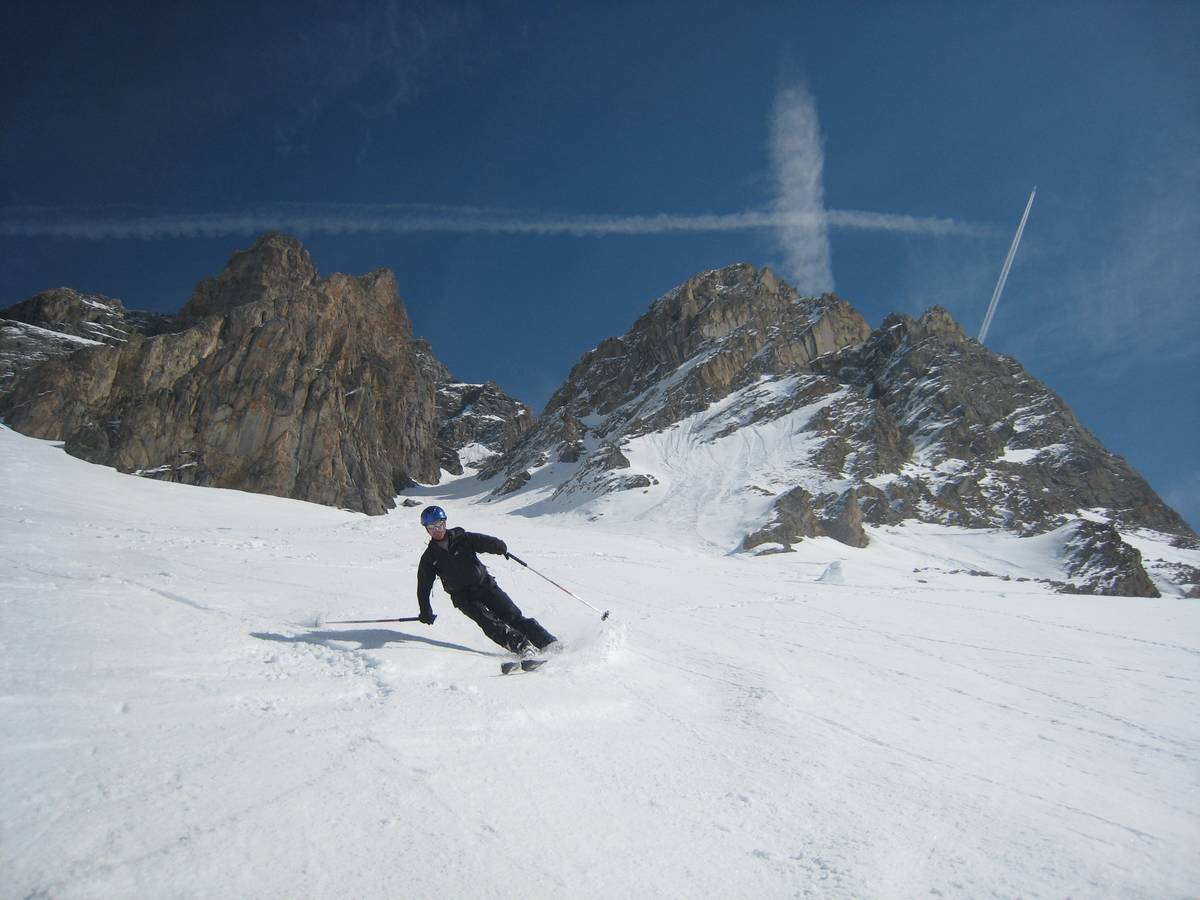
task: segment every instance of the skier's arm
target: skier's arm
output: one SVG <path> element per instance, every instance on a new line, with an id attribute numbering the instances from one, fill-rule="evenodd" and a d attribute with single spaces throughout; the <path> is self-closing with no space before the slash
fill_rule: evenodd
<path id="1" fill-rule="evenodd" d="M 503 555 L 507 553 L 507 546 L 503 540 L 489 535 L 478 533 L 468 533 L 465 537 L 469 547 L 474 551 Z"/>
<path id="2" fill-rule="evenodd" d="M 430 595 L 435 577 L 435 572 L 432 563 L 423 555 L 418 566 L 417 585 L 417 595 L 420 621 L 425 624 L 432 624 L 436 617 L 431 608 L 430 601 Z"/>

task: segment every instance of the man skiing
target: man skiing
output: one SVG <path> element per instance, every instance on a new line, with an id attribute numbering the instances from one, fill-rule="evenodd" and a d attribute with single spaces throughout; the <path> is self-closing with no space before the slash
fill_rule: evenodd
<path id="1" fill-rule="evenodd" d="M 430 606 L 430 593 L 436 576 L 440 578 L 444 589 L 450 596 L 455 607 L 474 621 L 492 641 L 519 655 L 527 655 L 555 643 L 557 639 L 534 619 L 525 616 L 500 587 L 475 554 L 482 552 L 507 555 L 507 546 L 502 540 L 488 535 L 468 532 L 459 527 L 447 529 L 447 515 L 441 507 L 429 506 L 422 511 L 420 520 L 431 538 L 419 562 L 417 578 L 417 597 L 419 605 L 419 621 L 430 626 L 436 618 Z"/>

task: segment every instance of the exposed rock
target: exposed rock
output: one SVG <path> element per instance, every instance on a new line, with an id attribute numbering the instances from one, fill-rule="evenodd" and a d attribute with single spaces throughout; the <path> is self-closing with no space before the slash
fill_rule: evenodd
<path id="1" fill-rule="evenodd" d="M 511 493 L 522 487 L 530 481 L 531 477 L 529 471 L 521 470 L 509 477 L 496 493 L 500 495 Z"/>
<path id="2" fill-rule="evenodd" d="M 1083 509 L 1103 509 L 1110 518 L 1125 527 L 1147 527 L 1173 534 L 1191 534 L 1191 529 L 1122 458 L 1109 453 L 1078 420 L 1062 400 L 1010 358 L 994 353 L 966 336 L 946 311 L 935 306 L 919 320 L 893 315 L 863 344 L 817 362 L 817 368 L 880 403 L 881 413 L 897 424 L 913 447 L 905 470 L 924 481 L 931 502 L 920 519 L 970 527 L 1000 527 L 1028 534 L 1048 531 Z"/>
<path id="3" fill-rule="evenodd" d="M 570 463 L 578 462 L 587 451 L 588 446 L 584 439 L 589 431 L 583 423 L 561 408 L 553 412 L 544 414 L 509 452 L 486 460 L 480 468 L 479 477 L 485 481 L 503 472 L 506 480 L 492 492 L 498 497 L 514 492 L 529 482 L 532 470 L 545 465 L 552 459 Z"/>
<path id="4" fill-rule="evenodd" d="M 551 497 L 557 497 L 583 490 L 599 493 L 604 493 L 652 487 L 658 482 L 653 477 L 642 473 L 627 474 L 622 471 L 630 469 L 631 463 L 618 446 L 604 441 L 600 446 L 588 453 L 579 467 L 574 478 L 558 486 Z"/>
<path id="5" fill-rule="evenodd" d="M 435 384 L 458 382 L 450 371 L 436 356 L 430 343 L 422 338 L 413 338 L 412 345 L 417 357 L 418 369 L 427 380 Z"/>
<path id="6" fill-rule="evenodd" d="M 166 480 L 276 494 L 375 514 L 392 507 L 396 492 L 416 480 L 433 483 L 438 477 L 434 383 L 420 371 L 408 317 L 391 273 L 383 269 L 358 278 L 336 274 L 320 280 L 305 248 L 293 238 L 274 234 L 261 237 L 251 249 L 236 253 L 221 276 L 202 282 L 184 311 L 185 330 L 153 336 L 130 330 L 121 343 L 81 347 L 65 358 L 51 358 L 16 375 L 0 397 L 0 413 L 14 429 L 34 436 L 65 441 L 67 451 L 84 459 Z"/>
<path id="7" fill-rule="evenodd" d="M 527 406 L 508 395 L 496 383 L 472 384 L 448 381 L 439 383 L 437 391 L 438 416 L 440 425 L 437 436 L 439 455 L 445 469 L 455 474 L 462 474 L 464 466 L 477 470 L 489 460 L 512 448 L 533 425 L 535 417 Z"/>
<path id="8" fill-rule="evenodd" d="M 824 533 L 813 505 L 813 496 L 803 488 L 794 488 L 778 498 L 774 504 L 772 520 L 763 528 L 745 537 L 742 547 L 748 550 L 763 544 L 781 544 L 787 547 L 798 540 L 819 536 Z"/>
<path id="9" fill-rule="evenodd" d="M 860 506 L 858 492 L 854 487 L 840 495 L 829 494 L 823 506 L 822 525 L 825 532 L 831 537 L 846 545 L 861 548 L 868 546 L 869 540 L 864 529 L 864 522 Z"/>
<path id="10" fill-rule="evenodd" d="M 478 469 L 514 446 L 523 434 L 531 428 L 535 420 L 529 407 L 508 395 L 496 383 L 474 384 L 460 382 L 436 357 L 427 341 L 417 339 L 413 342 L 417 355 L 418 367 L 424 376 L 435 383 L 438 422 L 437 451 L 440 468 L 454 475 L 462 475 L 465 468 Z"/>
<path id="11" fill-rule="evenodd" d="M 36 367 L 49 359 L 69 356 L 80 348 L 102 344 L 115 345 L 125 344 L 131 333 L 154 334 L 180 329 L 176 317 L 127 310 L 119 300 L 96 294 L 85 294 L 70 288 L 60 288 L 44 292 L 0 311 L 0 393 L 11 389 L 13 380 L 19 372 Z"/>
<path id="12" fill-rule="evenodd" d="M 1074 525 L 1064 547 L 1064 565 L 1070 582 L 1061 588 L 1061 592 L 1068 593 L 1157 598 L 1161 595 L 1144 569 L 1140 552 L 1125 542 L 1112 524 L 1081 520 Z"/>
<path id="13" fill-rule="evenodd" d="M 1143 557 L 1142 564 L 1157 586 L 1163 584 L 1178 591 L 1180 596 L 1187 598 L 1200 598 L 1200 566 L 1189 565 L 1185 563 L 1159 559 L 1148 559 Z"/>
<path id="14" fill-rule="evenodd" d="M 590 456 L 604 444 L 620 447 L 631 437 L 665 429 L 725 398 L 783 373 L 807 372 L 811 360 L 868 337 L 869 325 L 844 301 L 832 295 L 805 299 L 771 272 L 742 264 L 703 273 L 656 301 L 625 335 L 605 340 L 574 367 L 567 382 L 552 397 L 538 423 L 510 453 L 484 467 L 480 477 L 507 476 L 495 494 L 512 492 L 514 474 L 532 471 L 538 458 L 581 463 L 558 491 L 590 490 L 596 492 L 653 486 L 658 481 L 646 473 L 601 478 L 600 467 L 610 455 Z M 731 431 L 751 421 L 779 416 L 839 389 L 836 382 L 811 378 L 771 404 L 749 397 L 728 416 L 723 426 Z"/>
<path id="15" fill-rule="evenodd" d="M 786 547 L 805 538 L 827 536 L 853 547 L 867 547 L 869 540 L 863 528 L 863 518 L 856 489 L 851 489 L 843 494 L 828 493 L 815 497 L 803 488 L 794 488 L 778 498 L 774 504 L 772 518 L 764 528 L 745 537 L 742 549 L 750 549 L 766 543 L 778 543 Z"/>
<path id="16" fill-rule="evenodd" d="M 130 331 L 127 321 L 127 312 L 120 301 L 100 295 L 82 293 L 70 288 L 60 288 L 38 294 L 3 311 L 5 318 L 37 327 L 56 334 L 72 336 L 102 343 L 113 344 L 125 343 Z"/>
<path id="17" fill-rule="evenodd" d="M 45 329 L 16 320 L 0 318 L 0 394 L 10 391 L 18 374 L 38 366 L 50 359 L 66 357 L 85 346 L 98 346 L 99 342 Z"/>
<path id="18" fill-rule="evenodd" d="M 806 368 L 813 359 L 865 339 L 871 329 L 855 310 L 838 297 L 804 298 L 768 270 L 743 264 L 703 273 L 660 299 L 621 338 L 610 338 L 585 355 L 547 405 L 546 415 L 563 408 L 578 419 L 595 414 L 608 418 L 595 432 L 600 436 L 628 436 L 664 428 L 765 375 Z"/>
<path id="19" fill-rule="evenodd" d="M 764 526 L 743 540 L 746 549 L 825 535 L 861 548 L 870 540 L 865 527 L 895 525 L 911 520 L 973 528 L 1000 528 L 1028 535 L 1051 531 L 1085 511 L 1128 529 L 1144 526 L 1192 542 L 1196 536 L 1123 459 L 1108 452 L 1061 400 L 1017 363 L 969 339 L 946 311 L 935 306 L 919 319 L 892 315 L 874 332 L 854 309 L 838 297 L 803 298 L 768 271 L 739 265 L 700 274 L 655 302 L 626 334 L 604 340 L 578 362 L 536 426 L 509 453 L 486 464 L 480 476 L 505 475 L 495 495 L 522 490 L 550 459 L 561 465 L 536 481 L 539 490 L 600 494 L 626 488 L 641 474 L 654 486 L 653 468 L 640 470 L 637 457 L 610 454 L 652 434 L 681 453 L 705 453 L 725 440 L 775 459 L 758 470 L 753 455 L 746 462 L 747 485 L 726 485 L 724 497 L 766 492 L 775 497 Z"/>
<path id="20" fill-rule="evenodd" d="M 211 315 L 223 316 L 243 304 L 254 302 L 274 303 L 301 295 L 318 282 L 318 272 L 306 248 L 296 239 L 284 234 L 268 233 L 259 238 L 252 248 L 234 253 L 221 275 L 201 281 L 182 311 L 183 315 L 197 318 Z"/>

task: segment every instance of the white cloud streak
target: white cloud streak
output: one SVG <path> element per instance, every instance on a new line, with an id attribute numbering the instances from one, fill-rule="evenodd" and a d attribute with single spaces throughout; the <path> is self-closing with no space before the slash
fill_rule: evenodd
<path id="1" fill-rule="evenodd" d="M 287 204 L 243 212 L 190 212 L 134 215 L 38 208 L 0 210 L 0 236 L 12 238 L 48 238 L 93 240 L 142 239 L 251 235 L 274 230 L 308 234 L 401 234 L 440 233 L 592 237 L 737 232 L 763 230 L 796 237 L 820 233 L 827 248 L 826 230 L 837 229 L 945 237 L 993 238 L 1002 233 L 992 226 L 950 219 L 855 211 L 780 210 L 688 215 L 670 214 L 613 216 L 580 214 L 525 213 L 467 207 L 396 204 L 388 205 Z M 803 262 L 807 258 L 800 247 L 793 259 Z M 802 282 L 815 291 L 816 280 Z"/>
<path id="2" fill-rule="evenodd" d="M 797 85 L 782 89 L 777 96 L 770 125 L 770 154 L 776 187 L 775 210 L 780 219 L 777 225 L 777 241 L 785 256 L 784 268 L 788 277 L 802 294 L 818 294 L 833 291 L 831 251 L 828 236 L 829 220 L 824 209 L 823 184 L 823 151 L 815 103 L 807 86 Z"/>

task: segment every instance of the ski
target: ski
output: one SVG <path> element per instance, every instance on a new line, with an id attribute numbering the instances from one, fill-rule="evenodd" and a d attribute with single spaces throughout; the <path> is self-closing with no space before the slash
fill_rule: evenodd
<path id="1" fill-rule="evenodd" d="M 531 672 L 537 669 L 547 661 L 543 659 L 524 659 L 519 661 L 508 661 L 501 663 L 501 674 L 507 675 L 519 670 L 525 672 Z"/>

